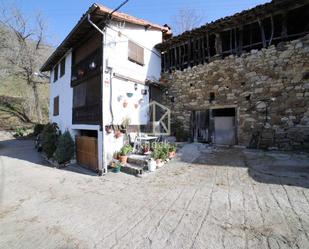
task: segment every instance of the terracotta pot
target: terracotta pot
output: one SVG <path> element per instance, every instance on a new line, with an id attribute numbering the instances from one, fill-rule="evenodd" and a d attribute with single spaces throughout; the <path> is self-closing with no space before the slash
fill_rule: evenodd
<path id="1" fill-rule="evenodd" d="M 162 159 L 156 159 L 156 163 L 157 167 L 158 168 L 162 167 L 164 164 L 162 161 Z"/>
<path id="2" fill-rule="evenodd" d="M 119 156 L 119 160 L 122 165 L 125 165 L 127 162 L 128 156 Z"/>
<path id="3" fill-rule="evenodd" d="M 128 105 L 128 104 L 125 100 L 125 102 L 123 102 L 123 106 L 125 109 Z"/>
<path id="4" fill-rule="evenodd" d="M 176 152 L 174 151 L 170 152 L 168 154 L 169 159 L 170 158 L 174 158 L 176 156 Z"/>

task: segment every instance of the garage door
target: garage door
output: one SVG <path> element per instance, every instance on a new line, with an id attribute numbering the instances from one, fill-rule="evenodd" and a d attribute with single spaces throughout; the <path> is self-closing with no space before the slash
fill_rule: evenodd
<path id="1" fill-rule="evenodd" d="M 76 138 L 76 155 L 77 163 L 92 170 L 97 171 L 99 170 L 98 165 L 98 145 L 97 138 L 93 137 L 81 136 L 77 137 Z"/>

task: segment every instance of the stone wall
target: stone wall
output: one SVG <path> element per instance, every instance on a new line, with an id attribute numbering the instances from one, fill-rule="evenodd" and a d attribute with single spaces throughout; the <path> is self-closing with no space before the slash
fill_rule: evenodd
<path id="1" fill-rule="evenodd" d="M 172 119 L 182 122 L 185 130 L 189 132 L 190 128 L 190 116 L 193 110 L 201 110 L 221 106 L 237 106 L 237 122 L 238 144 L 248 146 L 254 133 L 260 132 L 260 147 L 275 147 L 285 150 L 294 149 L 309 150 L 309 35 L 305 37 L 260 50 L 253 50 L 240 56 L 231 56 L 181 71 L 162 74 L 162 84 L 166 85 L 169 91 L 168 95 L 163 94 L 163 104 L 171 108 L 172 113 Z M 210 103 L 209 98 L 210 92 L 215 92 L 215 100 Z M 174 102 L 170 101 L 173 95 Z"/>

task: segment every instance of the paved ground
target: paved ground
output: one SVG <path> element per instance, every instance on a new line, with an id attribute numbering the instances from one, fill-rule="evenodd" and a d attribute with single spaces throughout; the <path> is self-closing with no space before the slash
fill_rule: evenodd
<path id="1" fill-rule="evenodd" d="M 138 178 L 120 173 L 99 177 L 55 169 L 42 165 L 42 159 L 32 148 L 32 142 L 12 140 L 0 143 L 0 248 L 156 248 L 275 248 L 309 248 L 309 168 L 308 155 L 300 154 L 267 153 L 232 149 L 208 149 L 201 145 L 187 145 L 180 158 L 155 173 L 143 178 Z"/>

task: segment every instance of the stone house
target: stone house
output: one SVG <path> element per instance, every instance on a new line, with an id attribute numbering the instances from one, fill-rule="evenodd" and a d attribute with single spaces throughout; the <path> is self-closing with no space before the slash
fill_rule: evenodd
<path id="1" fill-rule="evenodd" d="M 156 46 L 162 53 L 162 73 L 160 82 L 161 94 L 157 96 L 172 112 L 172 120 L 177 129 L 181 129 L 185 139 L 202 142 L 231 145 L 237 144 L 254 148 L 276 148 L 286 150 L 309 150 L 309 23 L 308 19 L 309 7 L 309 1 L 274 0 L 268 3 L 219 20 L 167 40 Z M 152 86 L 154 92 L 157 86 Z"/>

